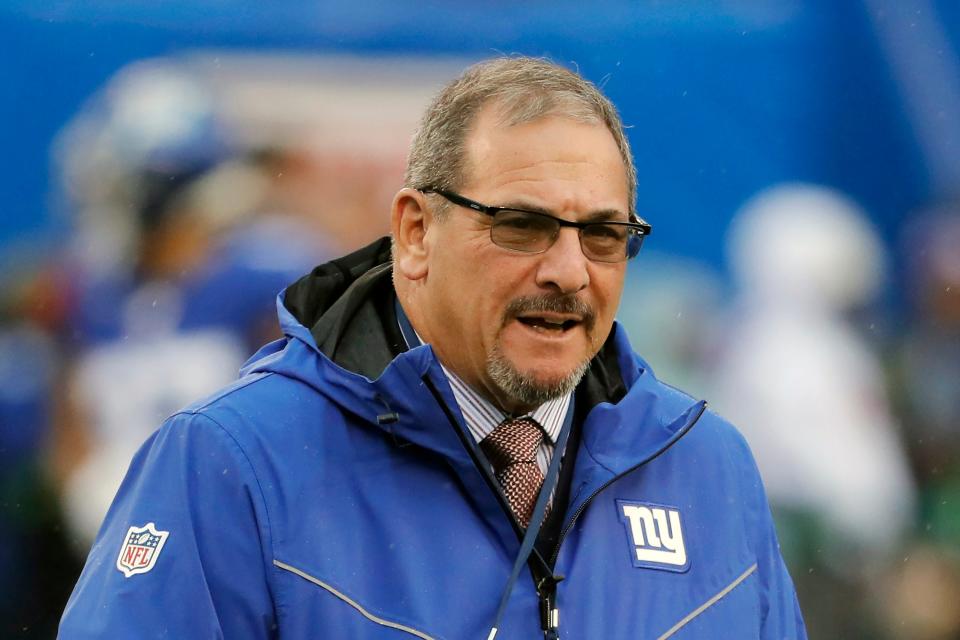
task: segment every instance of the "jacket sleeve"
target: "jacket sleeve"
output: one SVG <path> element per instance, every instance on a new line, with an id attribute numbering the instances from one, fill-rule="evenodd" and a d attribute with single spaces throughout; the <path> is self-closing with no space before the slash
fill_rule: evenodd
<path id="1" fill-rule="evenodd" d="M 270 534 L 263 498 L 249 461 L 233 438 L 213 420 L 200 413 L 184 413 L 172 417 L 137 453 L 100 530 L 62 618 L 58 637 L 66 640 L 96 638 L 239 638 L 262 639 L 275 637 L 275 617 L 269 583 L 271 573 Z"/>
<path id="2" fill-rule="evenodd" d="M 751 531 L 754 540 L 761 599 L 761 627 L 760 640 L 806 640 L 807 636 L 795 589 L 782 555 L 769 505 L 757 465 L 745 440 L 740 435 L 738 444 L 742 458 L 741 467 L 749 508 L 745 509 L 748 527 Z"/>
<path id="3" fill-rule="evenodd" d="M 806 640 L 807 636 L 795 589 L 781 554 L 769 509 L 764 499 L 763 507 L 766 514 L 765 523 L 766 533 L 761 537 L 762 542 L 758 554 L 758 572 L 762 587 L 762 613 L 761 640 Z"/>

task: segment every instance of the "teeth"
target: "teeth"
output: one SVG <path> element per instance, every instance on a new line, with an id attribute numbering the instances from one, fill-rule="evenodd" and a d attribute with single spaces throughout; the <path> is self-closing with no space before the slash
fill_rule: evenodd
<path id="1" fill-rule="evenodd" d="M 521 317 L 516 318 L 522 323 L 532 327 L 547 331 L 563 331 L 572 326 L 576 323 L 569 320 L 548 318 L 531 316 Z"/>

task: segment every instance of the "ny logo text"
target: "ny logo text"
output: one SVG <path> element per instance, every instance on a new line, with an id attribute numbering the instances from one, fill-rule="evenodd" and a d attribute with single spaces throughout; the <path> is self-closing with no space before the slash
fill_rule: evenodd
<path id="1" fill-rule="evenodd" d="M 659 569 L 678 572 L 685 572 L 689 567 L 679 510 L 673 507 L 648 503 L 616 500 L 620 519 L 624 524 L 629 542 L 632 562 L 637 567 Z"/>

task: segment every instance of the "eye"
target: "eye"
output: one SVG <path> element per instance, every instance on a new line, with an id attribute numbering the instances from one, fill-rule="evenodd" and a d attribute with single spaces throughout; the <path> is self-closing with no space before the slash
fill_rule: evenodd
<path id="1" fill-rule="evenodd" d="M 501 210 L 495 216 L 492 229 L 492 238 L 495 243 L 506 248 L 527 252 L 546 250 L 559 229 L 558 223 L 549 217 L 530 212 L 511 210 Z"/>
<path id="2" fill-rule="evenodd" d="M 539 232 L 546 231 L 551 232 L 557 225 L 548 217 L 528 212 L 513 210 L 501 210 L 495 215 L 494 224 L 507 229 L 519 231 Z"/>
<path id="3" fill-rule="evenodd" d="M 592 224 L 583 228 L 582 235 L 591 241 L 617 243 L 621 243 L 625 241 L 627 234 L 627 228 L 618 225 L 604 224 Z"/>

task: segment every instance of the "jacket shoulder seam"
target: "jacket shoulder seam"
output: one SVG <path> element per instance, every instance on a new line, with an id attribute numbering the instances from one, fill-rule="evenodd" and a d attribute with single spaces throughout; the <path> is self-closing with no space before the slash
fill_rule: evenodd
<path id="1" fill-rule="evenodd" d="M 203 400 L 178 411 L 172 416 L 181 415 L 206 415 L 206 410 L 216 403 L 253 384 L 269 376 L 275 375 L 275 373 L 270 371 L 249 374 L 236 381 Z"/>

